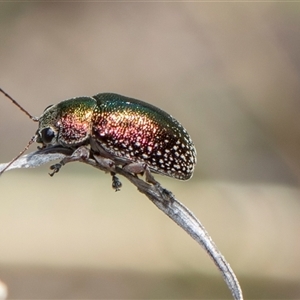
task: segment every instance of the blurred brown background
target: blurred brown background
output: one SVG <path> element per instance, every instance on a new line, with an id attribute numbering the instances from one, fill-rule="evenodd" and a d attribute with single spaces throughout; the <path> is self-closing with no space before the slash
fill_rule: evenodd
<path id="1" fill-rule="evenodd" d="M 176 117 L 190 132 L 198 152 L 198 162 L 194 176 L 188 183 L 157 176 L 163 185 L 170 190 L 197 215 L 237 274 L 246 299 L 300 298 L 299 186 L 300 176 L 300 55 L 300 3 L 130 3 L 126 2 L 92 3 L 0 3 L 0 77 L 1 87 L 34 115 L 39 116 L 47 106 L 75 96 L 95 94 L 99 92 L 114 92 L 144 100 L 158 106 Z M 47 174 L 48 168 L 7 172 L 0 179 L 0 279 L 7 284 L 10 298 L 42 299 L 81 298 L 171 299 L 180 298 L 231 298 L 223 279 L 204 251 L 123 178 L 123 190 L 117 194 L 112 190 L 110 177 L 84 165 L 70 164 L 51 179 Z M 8 161 L 21 151 L 38 127 L 4 97 L 0 95 L 0 162 Z"/>

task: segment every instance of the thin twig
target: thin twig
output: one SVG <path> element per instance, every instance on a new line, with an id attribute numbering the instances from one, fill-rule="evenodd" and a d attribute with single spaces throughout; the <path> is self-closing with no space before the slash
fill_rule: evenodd
<path id="1" fill-rule="evenodd" d="M 234 299 L 239 300 L 243 299 L 242 292 L 238 281 L 233 271 L 214 243 L 202 224 L 188 208 L 187 208 L 180 202 L 169 192 L 163 188 L 160 184 L 154 185 L 149 184 L 139 178 L 119 167 L 116 166 L 115 173 L 126 177 L 131 183 L 135 185 L 140 192 L 144 194 L 162 211 L 191 236 L 197 243 L 201 245 L 212 259 L 222 274 L 223 277 L 232 294 Z M 55 160 L 60 160 L 70 153 L 64 148 L 59 148 L 49 148 L 37 151 L 21 157 L 12 164 L 7 170 L 18 168 L 34 168 Z M 92 159 L 82 160 L 82 162 L 104 171 L 109 171 L 100 166 L 96 161 Z M 167 202 L 165 195 L 167 192 L 171 199 Z M 0 164 L 0 172 L 4 167 L 8 164 Z"/>

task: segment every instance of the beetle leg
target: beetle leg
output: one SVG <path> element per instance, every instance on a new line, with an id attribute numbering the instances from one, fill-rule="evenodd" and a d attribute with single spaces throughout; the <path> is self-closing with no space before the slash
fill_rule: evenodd
<path id="1" fill-rule="evenodd" d="M 115 175 L 114 171 L 115 165 L 114 161 L 108 158 L 103 157 L 99 155 L 95 155 L 95 153 L 93 156 L 98 164 L 107 172 L 110 171 L 112 178 L 112 188 L 116 191 L 120 191 L 120 189 L 122 186 L 122 184 L 118 177 Z"/>
<path id="2" fill-rule="evenodd" d="M 146 181 L 154 185 L 158 183 L 154 178 L 149 168 L 146 163 L 136 162 L 132 162 L 134 163 L 130 163 L 124 166 L 123 169 L 128 172 L 135 174 L 142 174 L 142 176 L 145 172 L 145 175 Z"/>
<path id="3" fill-rule="evenodd" d="M 145 173 L 146 181 L 156 186 L 160 193 L 163 199 L 164 205 L 168 205 L 169 202 L 173 202 L 174 200 L 174 195 L 168 190 L 162 187 L 160 183 L 154 179 L 154 177 L 151 172 L 147 165 L 146 164 Z"/>
<path id="4" fill-rule="evenodd" d="M 146 164 L 144 163 L 137 162 L 134 162 L 127 164 L 122 168 L 127 172 L 132 173 L 136 175 L 137 174 L 142 174 L 145 172 Z"/>
<path id="5" fill-rule="evenodd" d="M 122 186 L 122 184 L 118 177 L 116 176 L 114 172 L 111 172 L 112 178 L 112 188 L 116 191 L 120 191 L 120 190 Z"/>
<path id="6" fill-rule="evenodd" d="M 145 174 L 146 181 L 156 186 L 157 189 L 161 195 L 162 199 L 163 199 L 163 203 L 166 207 L 169 203 L 174 201 L 174 195 L 169 191 L 161 186 L 161 184 L 157 181 L 155 179 L 146 163 L 141 163 L 135 162 L 124 166 L 123 169 L 124 169 L 129 172 L 135 174 Z"/>
<path id="7" fill-rule="evenodd" d="M 90 151 L 87 147 L 84 146 L 82 146 L 78 148 L 69 156 L 67 156 L 58 163 L 51 166 L 50 167 L 51 170 L 54 170 L 48 175 L 52 176 L 56 173 L 58 173 L 62 166 L 63 166 L 67 163 L 72 162 L 89 159 Z"/>
<path id="8" fill-rule="evenodd" d="M 151 172 L 147 165 L 146 164 L 145 171 L 145 175 L 146 181 L 153 184 L 153 185 L 157 185 L 157 184 L 161 185 L 154 179 L 154 177 Z"/>
<path id="9" fill-rule="evenodd" d="M 93 154 L 93 156 L 98 164 L 107 172 L 111 171 L 112 172 L 114 171 L 115 165 L 114 161 L 108 158 L 102 157 L 103 156 Z"/>
<path id="10" fill-rule="evenodd" d="M 166 206 L 168 206 L 169 203 L 173 203 L 175 198 L 174 197 L 173 193 L 170 191 L 164 188 L 158 183 L 157 185 L 156 185 L 163 199 L 163 204 Z"/>

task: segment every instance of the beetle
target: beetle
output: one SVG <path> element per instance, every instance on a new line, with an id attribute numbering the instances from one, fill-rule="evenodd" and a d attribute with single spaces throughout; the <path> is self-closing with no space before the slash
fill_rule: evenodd
<path id="1" fill-rule="evenodd" d="M 196 163 L 196 151 L 193 141 L 184 127 L 168 113 L 148 103 L 132 98 L 112 93 L 100 93 L 91 97 L 87 96 L 76 97 L 62 101 L 57 104 L 48 106 L 40 117 L 33 117 L 10 96 L 0 88 L 0 91 L 32 119 L 39 123 L 37 131 L 24 150 L 0 172 L 3 173 L 8 166 L 25 152 L 33 142 L 42 143 L 41 149 L 54 146 L 59 146 L 70 150 L 74 153 L 57 164 L 51 166 L 52 171 L 49 175 L 53 176 L 66 162 L 92 158 L 100 165 L 111 171 L 113 178 L 113 187 L 118 191 L 121 184 L 117 180 L 113 171 L 115 166 L 119 166 L 136 175 L 145 173 L 147 182 L 155 184 L 156 182 L 151 173 L 155 173 L 186 181 L 192 177 Z"/>

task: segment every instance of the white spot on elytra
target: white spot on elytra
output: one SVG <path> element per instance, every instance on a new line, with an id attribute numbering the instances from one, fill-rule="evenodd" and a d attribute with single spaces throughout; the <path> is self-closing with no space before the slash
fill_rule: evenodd
<path id="1" fill-rule="evenodd" d="M 182 154 L 179 156 L 185 161 L 186 161 L 186 157 Z"/>

